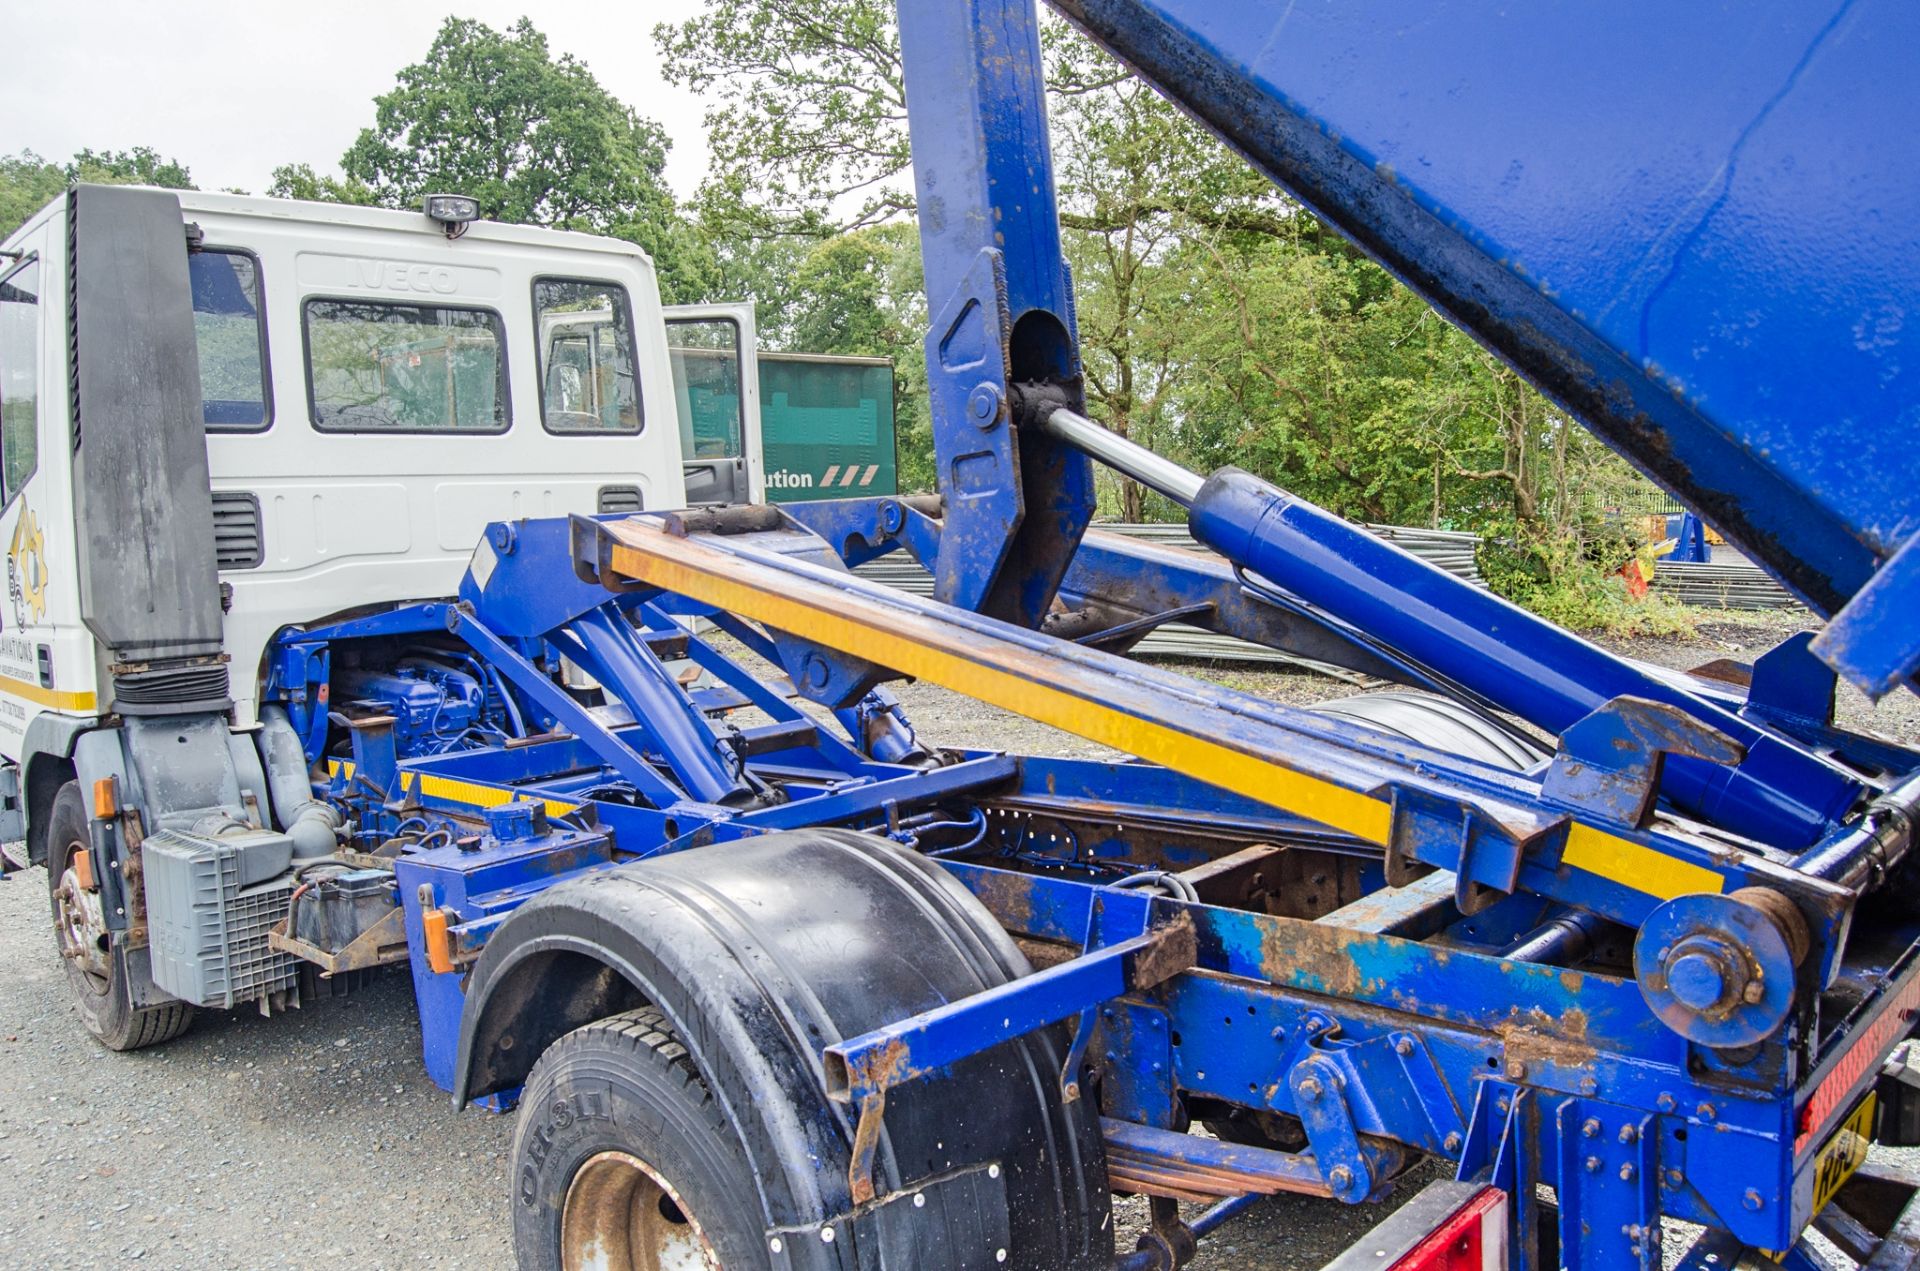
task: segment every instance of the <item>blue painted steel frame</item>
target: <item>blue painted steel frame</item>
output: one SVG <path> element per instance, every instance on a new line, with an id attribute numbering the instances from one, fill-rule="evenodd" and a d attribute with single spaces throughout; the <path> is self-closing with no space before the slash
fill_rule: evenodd
<path id="1" fill-rule="evenodd" d="M 1015 985 L 831 1047 L 830 1070 L 858 1102 L 1048 1020 L 1076 1020 L 1073 1053 L 1101 1075 L 1102 1111 L 1131 1125 L 1172 1128 L 1195 1098 L 1299 1119 L 1311 1149 L 1296 1170 L 1349 1202 L 1379 1194 L 1403 1149 L 1443 1156 L 1523 1199 L 1553 1185 L 1567 1266 L 1657 1265 L 1663 1215 L 1723 1228 L 1750 1245 L 1785 1247 L 1809 1218 L 1818 1147 L 1863 1093 L 1920 999 L 1920 925 L 1884 919 L 1870 942 L 1846 939 L 1854 902 L 1912 819 L 1915 755 L 1837 732 L 1815 655 L 1883 684 L 1911 673 L 1912 639 L 1878 618 L 1902 610 L 1903 571 L 1863 580 L 1912 527 L 1860 534 L 1862 515 L 1910 505 L 1810 488 L 1837 470 L 1794 437 L 1762 457 L 1750 444 L 1773 408 L 1705 363 L 1655 365 L 1651 350 L 1688 325 L 1665 312 L 1632 363 L 1606 317 L 1489 269 L 1476 185 L 1358 163 L 1371 138 L 1401 144 L 1432 121 L 1382 116 L 1372 77 L 1323 85 L 1326 106 L 1275 92 L 1268 71 L 1314 72 L 1327 47 L 1460 71 L 1451 36 L 1428 49 L 1381 42 L 1381 16 L 1292 5 L 1307 31 L 1231 62 L 1263 28 L 1261 5 L 1065 0 L 1061 6 L 1175 86 L 1252 153 L 1310 190 L 1354 234 L 1577 408 L 1637 411 L 1671 442 L 1684 489 L 1774 550 L 1773 563 L 1823 601 L 1867 596 L 1823 647 L 1792 641 L 1758 664 L 1747 696 L 1693 685 L 1685 725 L 1622 702 L 1612 674 L 1542 642 L 1528 656 L 1570 688 L 1552 723 L 1563 753 L 1543 772 L 1502 774 L 1329 721 L 1074 652 L 1036 635 L 1023 648 L 1099 674 L 1114 700 L 1200 710 L 1224 740 L 1287 736 L 1301 761 L 1395 795 L 1411 859 L 1458 869 L 1460 881 L 1384 891 L 1394 857 L 1164 768 L 976 754 L 929 767 L 895 702 L 855 692 L 875 675 L 838 657 L 813 683 L 803 644 L 715 616 L 841 713 L 842 740 L 695 636 L 686 651 L 718 685 L 685 692 L 653 650 L 683 599 L 644 590 L 613 596 L 571 568 L 590 561 L 559 521 L 491 526 L 459 605 L 427 604 L 286 637 L 275 646 L 272 687 L 317 755 L 328 731 L 323 688 L 340 645 L 432 633 L 459 639 L 567 736 L 437 755 L 402 755 L 378 728 L 354 731 L 356 768 L 340 763 L 327 790 L 364 840 L 413 835 L 398 864 L 430 1072 L 444 1081 L 463 998 L 460 971 L 513 908 L 544 889 L 628 861 L 790 826 L 839 824 L 942 845 L 930 849 L 1012 931 L 1080 954 Z M 1277 644 L 1313 643 L 1357 663 L 1405 671 L 1369 641 L 1220 574 L 1114 548 L 1073 556 L 1092 504 L 1087 460 L 1022 427 L 1017 407 L 1035 384 L 1075 404 L 1079 369 L 1052 195 L 1034 13 L 1024 0 L 905 5 L 902 22 L 933 327 L 927 344 L 944 517 L 893 500 L 789 509 L 821 534 L 733 542 L 739 560 L 860 558 L 904 545 L 934 567 L 948 622 L 984 642 L 1041 624 L 1057 591 L 1094 608 L 1118 593 L 1205 598 L 1219 621 Z M 1579 970 L 1502 955 L 1503 948 L 1553 948 L 1556 928 L 1621 941 L 1673 912 L 1629 882 L 1472 833 L 1474 808 L 1523 822 L 1604 821 L 1645 852 L 1798 897 L 1813 926 L 1814 960 L 1767 966 L 1770 996 L 1791 980 L 1788 1021 L 1745 1051 L 1716 1051 L 1685 1038 L 1616 950 Z M 1119 880 L 1143 864 L 1176 869 L 1214 862 L 1224 839 L 1333 862 L 1371 896 L 1348 910 L 1299 916 L 1150 895 Z M 1732 735 L 1761 799 L 1811 809 L 1756 813 L 1744 845 L 1646 822 L 1664 752 L 1718 754 L 1701 719 Z M 1280 580 L 1280 555 L 1314 543 L 1347 565 L 1359 550 L 1313 532 L 1256 541 L 1263 517 L 1220 505 L 1213 537 L 1238 561 Z M 1739 279 L 1703 234 L 1669 252 L 1661 303 L 1692 319 L 1714 314 L 1700 287 Z M 1810 32 L 1783 20 L 1740 52 L 1759 64 L 1798 44 L 1812 73 L 1887 11 L 1858 4 L 1866 16 Z M 610 726 L 556 688 L 540 660 L 561 650 L 592 669 L 635 722 Z M 1418 578 L 1347 581 L 1394 645 L 1423 634 L 1391 628 Z M 1196 974 L 1134 970 L 1189 927 Z M 448 911 L 454 970 L 435 971 L 425 941 L 425 909 Z M 1820 1018 L 1819 990 L 1845 977 L 1865 994 L 1845 1020 Z M 1853 386 L 1838 407 L 1851 433 L 1888 404 Z M 714 728 L 711 711 L 755 705 L 774 722 L 755 729 Z M 1434 161 L 1485 158 L 1465 128 L 1430 149 Z M 1530 1265 L 1537 1208 L 1515 1204 L 1517 1265 Z M 1874 770 L 1870 781 L 1834 775 L 1826 749 Z M 1371 125 L 1336 140 L 1312 130 L 1338 116 Z M 504 830 L 531 808 L 556 818 L 548 829 Z M 1631 451 L 1643 439 L 1611 416 L 1598 422 Z M 1874 793 L 1892 802 L 1876 821 L 1852 805 Z M 1489 301 L 1461 313 L 1460 288 L 1482 285 Z M 1619 681 L 1661 698 L 1670 679 Z M 1468 99 L 1507 89 L 1470 76 Z M 1483 646 L 1452 671 L 1500 660 Z M 1491 16 L 1467 6 L 1485 49 Z M 1544 10 L 1514 22 L 1580 23 Z"/>
<path id="2" fill-rule="evenodd" d="M 1920 977 L 1920 958 L 1893 969 L 1873 1007 L 1829 1035 L 1818 1068 L 1803 1068 L 1785 1037 L 1770 1039 L 1750 1061 L 1717 1064 L 1658 1022 L 1632 979 L 1499 959 L 1496 948 L 1546 915 L 1539 907 L 1454 922 L 1452 948 L 1327 923 L 1168 900 L 1110 886 L 1138 850 L 1128 836 L 1152 831 L 1174 867 L 1210 860 L 1216 835 L 1347 855 L 1368 849 L 1174 772 L 1138 764 L 975 756 L 929 771 L 874 762 L 824 733 L 748 760 L 757 780 L 788 784 L 789 802 L 733 810 L 684 798 L 653 809 L 604 800 L 594 792 L 617 773 L 609 740 L 617 734 L 658 774 L 672 770 L 661 739 L 639 724 L 606 731 L 587 718 L 580 737 L 393 761 L 419 815 L 471 812 L 490 800 L 537 799 L 567 821 L 543 839 L 408 853 L 399 864 L 430 1073 L 445 1079 L 462 1002 L 459 971 L 511 910 L 545 888 L 624 861 L 786 826 L 840 823 L 887 833 L 907 813 L 955 798 L 1002 810 L 999 826 L 1083 823 L 1071 849 L 992 836 L 974 856 L 946 863 L 1013 932 L 1097 952 L 983 999 L 837 1046 L 852 1080 L 883 1047 L 905 1046 L 904 1071 L 936 1072 L 942 1063 L 1049 1019 L 1086 1019 L 1077 1050 L 1102 1072 L 1103 1112 L 1145 1126 L 1178 1124 L 1180 1100 L 1199 1097 L 1301 1117 L 1311 1139 L 1311 1163 L 1337 1197 L 1357 1201 L 1377 1193 L 1397 1162 L 1379 1141 L 1461 1160 L 1463 1173 L 1505 1161 L 1511 1179 L 1557 1184 L 1564 1192 L 1562 1240 L 1594 1266 L 1617 1266 L 1636 1242 L 1605 1234 L 1671 1217 L 1725 1225 L 1751 1244 L 1783 1244 L 1806 1218 L 1813 1151 L 1875 1067 L 1868 1063 L 1812 1125 L 1799 1125 L 1808 1090 L 1836 1070 L 1850 1041 L 1881 1046 L 1873 1026 Z M 287 666 L 323 667 L 345 642 L 439 631 L 459 636 L 509 663 L 525 659 L 513 641 L 488 630 L 494 599 L 515 593 L 481 589 L 471 609 L 426 604 L 321 631 L 289 633 L 280 648 Z M 1181 916 L 1192 922 L 1200 974 L 1134 984 L 1119 972 L 1159 925 Z M 730 701 L 758 703 L 784 729 L 805 717 L 694 635 L 686 652 L 725 682 Z M 434 972 L 425 953 L 420 912 L 428 903 L 451 912 L 455 970 Z M 1400 750 L 1332 719 L 1313 728 L 1385 774 Z M 559 540 L 543 528 L 522 527 L 527 578 L 553 574 Z M 664 630 L 666 597 L 638 591 L 619 597 L 619 609 Z M 399 812 L 354 794 L 342 779 L 334 795 L 389 832 Z M 1454 774 L 1516 798 L 1530 782 L 1464 767 Z M 1652 1192 L 1618 1175 L 1629 1164 L 1640 1177 L 1681 1180 Z M 1854 859 L 1847 830 L 1825 846 L 1826 859 Z M 560 606 L 561 624 L 609 609 Z M 1604 880 L 1593 879 L 1584 899 L 1607 907 Z M 1605 1126 L 1604 1144 L 1588 1144 L 1586 1124 Z M 1159 677 L 1137 667 L 1116 676 Z"/>
<path id="3" fill-rule="evenodd" d="M 1091 467 L 1087 458 L 1043 436 L 1017 429 L 1008 386 L 1031 381 L 1057 385 L 1078 405 L 1081 379 L 1067 267 L 1060 246 L 1035 8 L 1002 0 L 959 0 L 900 6 L 901 41 L 931 326 L 925 346 L 938 476 L 947 532 L 933 569 L 938 597 L 1030 627 L 1043 617 L 1095 506 Z"/>

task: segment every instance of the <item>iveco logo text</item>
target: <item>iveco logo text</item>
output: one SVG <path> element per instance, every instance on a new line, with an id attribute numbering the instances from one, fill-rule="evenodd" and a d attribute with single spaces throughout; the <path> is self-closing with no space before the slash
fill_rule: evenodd
<path id="1" fill-rule="evenodd" d="M 879 465 L 867 465 L 864 469 L 857 464 L 844 467 L 831 465 L 817 483 L 822 488 L 864 488 L 870 486 L 879 470 Z M 766 485 L 775 489 L 810 489 L 816 486 L 816 478 L 810 473 L 779 469 L 767 474 Z"/>
<path id="2" fill-rule="evenodd" d="M 364 259 L 354 262 L 358 284 L 364 288 L 388 291 L 407 291 L 428 294 L 450 295 L 457 291 L 457 284 L 450 269 L 419 264 Z"/>

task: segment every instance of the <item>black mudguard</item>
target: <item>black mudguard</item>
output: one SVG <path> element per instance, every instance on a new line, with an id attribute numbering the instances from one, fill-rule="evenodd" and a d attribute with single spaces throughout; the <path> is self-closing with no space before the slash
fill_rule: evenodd
<path id="1" fill-rule="evenodd" d="M 828 1099 L 821 1056 L 824 1047 L 1029 973 L 1028 963 L 982 905 L 939 866 L 884 839 L 839 829 L 770 834 L 648 860 L 554 887 L 516 911 L 490 940 L 472 973 L 454 1074 L 458 1102 L 518 1087 L 546 1046 L 573 1028 L 643 1000 L 667 1014 L 756 1166 L 768 1235 L 781 1234 L 790 1265 L 926 1268 L 1006 1265 L 1044 1271 L 1110 1265 L 1112 1241 L 1104 1158 L 1092 1099 L 1062 1103 L 1060 1075 L 1069 1039 L 1060 1027 L 1030 1034 L 957 1066 L 950 1077 L 915 1083 L 890 1094 L 874 1168 L 878 1199 L 856 1210 L 847 1180 L 853 1111 Z M 819 1228 L 851 1224 L 855 1240 L 821 1241 Z M 934 1203 L 911 1205 L 916 1190 Z"/>

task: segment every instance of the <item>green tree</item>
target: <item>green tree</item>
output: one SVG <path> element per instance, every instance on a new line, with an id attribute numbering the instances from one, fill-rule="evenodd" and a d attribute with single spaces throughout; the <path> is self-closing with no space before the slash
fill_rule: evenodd
<path id="1" fill-rule="evenodd" d="M 80 151 L 66 167 L 65 174 L 69 181 L 103 184 L 136 184 L 188 190 L 196 189 L 188 169 L 176 160 L 164 158 L 150 147 L 135 147 L 125 151 L 95 151 L 88 149 Z"/>
<path id="2" fill-rule="evenodd" d="M 503 33 L 475 20 L 449 17 L 422 60 L 401 70 L 395 89 L 374 99 L 375 123 L 363 131 L 341 160 L 343 179 L 321 178 L 305 165 L 288 165 L 274 172 L 275 194 L 416 208 L 427 193 L 444 190 L 473 196 L 488 219 L 608 234 L 635 242 L 653 255 L 666 299 L 704 296 L 714 271 L 699 234 L 685 223 L 662 176 L 670 140 L 658 124 L 643 118 L 604 89 L 581 62 L 570 55 L 553 57 L 545 37 L 524 17 Z"/>
<path id="3" fill-rule="evenodd" d="M 17 154 L 0 157 L 0 238 L 9 235 L 41 208 L 62 192 L 68 183 L 62 167 L 42 159 L 29 149 Z"/>
<path id="4" fill-rule="evenodd" d="M 352 178 L 339 178 L 318 175 L 311 165 L 302 163 L 278 166 L 272 171 L 268 192 L 269 197 L 365 206 L 377 205 L 378 199 L 375 192 L 365 184 Z"/>
<path id="5" fill-rule="evenodd" d="M 775 0 L 710 0 L 704 13 L 679 25 L 659 24 L 654 33 L 666 79 L 719 101 L 705 116 L 714 169 L 702 193 L 704 219 L 737 234 L 820 233 L 872 224 L 913 207 L 903 85 L 893 0 L 812 0 L 804 5 Z"/>
<path id="6" fill-rule="evenodd" d="M 176 160 L 164 158 L 147 146 L 124 151 L 96 151 L 84 148 L 63 166 L 46 160 L 28 149 L 11 156 L 0 156 L 0 238 L 10 234 L 74 182 L 102 184 L 143 184 L 178 189 L 194 189 L 188 169 Z"/>

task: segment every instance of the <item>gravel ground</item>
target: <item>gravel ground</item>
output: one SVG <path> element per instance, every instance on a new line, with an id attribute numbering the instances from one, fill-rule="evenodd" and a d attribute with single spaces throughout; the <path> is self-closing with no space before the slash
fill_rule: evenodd
<path id="1" fill-rule="evenodd" d="M 0 1267 L 83 1268 L 125 1264 L 188 1268 L 508 1267 L 504 1163 L 512 1121 L 477 1111 L 456 1114 L 420 1068 L 416 1019 L 407 977 L 390 973 L 359 993 L 273 1018 L 204 1011 L 186 1037 L 157 1050 L 116 1057 L 92 1044 L 75 1017 L 49 932 L 45 874 L 33 869 L 0 883 L 0 1176 L 7 1200 L 0 1208 Z M 1383 1210 L 1279 1196 L 1263 1203 L 1201 1247 L 1200 1271 L 1295 1271 L 1318 1267 L 1382 1217 Z M 921 735 L 943 744 L 1100 756 L 1102 749 L 924 686 L 900 690 Z M 1723 656 L 1748 660 L 1798 627 L 1792 618 L 1709 619 L 1697 639 L 1615 641 L 1620 652 L 1685 669 Z M 1351 693 L 1346 684 L 1305 673 L 1189 668 L 1226 684 L 1295 704 Z M 1909 742 L 1920 740 L 1920 700 L 1908 694 L 1875 710 L 1843 691 L 1841 719 Z M 1123 1201 L 1115 1220 L 1123 1233 L 1145 1221 L 1143 1203 Z M 1426 1181 L 1423 1173 L 1401 1185 L 1403 1199 Z"/>

